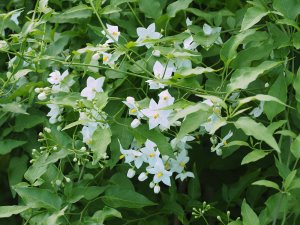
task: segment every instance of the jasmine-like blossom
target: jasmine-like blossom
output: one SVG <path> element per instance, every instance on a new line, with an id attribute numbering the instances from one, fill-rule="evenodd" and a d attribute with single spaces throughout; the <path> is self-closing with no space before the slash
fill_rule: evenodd
<path id="1" fill-rule="evenodd" d="M 175 100 L 175 98 L 171 96 L 168 90 L 164 90 L 166 91 L 162 91 L 159 95 L 158 93 L 159 99 L 158 105 L 163 108 L 163 107 L 167 107 L 168 106 L 173 105 L 173 104 Z"/>
<path id="2" fill-rule="evenodd" d="M 170 126 L 168 118 L 170 115 L 172 111 L 173 110 L 163 110 L 159 109 L 161 108 L 152 98 L 150 101 L 149 108 L 147 108 L 140 111 L 149 119 L 149 128 L 150 130 L 160 125 L 160 126 L 162 129 L 167 128 Z"/>
<path id="3" fill-rule="evenodd" d="M 189 177 L 194 178 L 195 177 L 193 173 L 188 171 L 185 171 L 176 175 L 175 179 L 180 179 L 182 181 Z"/>
<path id="4" fill-rule="evenodd" d="M 206 36 L 209 36 L 213 34 L 220 33 L 221 31 L 221 27 L 217 27 L 213 28 L 207 24 L 205 23 L 203 26 L 203 31 Z M 223 44 L 221 37 L 218 37 L 216 41 L 215 42 L 215 43 L 220 45 Z"/>
<path id="5" fill-rule="evenodd" d="M 87 82 L 87 86 L 81 91 L 81 95 L 82 97 L 86 97 L 89 100 L 93 100 L 95 97 L 96 93 L 101 92 L 103 92 L 103 89 L 102 89 L 105 78 L 103 77 L 97 78 L 99 79 L 95 79 L 92 77 L 88 77 Z"/>
<path id="6" fill-rule="evenodd" d="M 189 50 L 194 50 L 200 45 L 195 42 L 194 41 L 192 36 L 191 36 L 187 38 L 183 41 L 183 48 Z"/>
<path id="7" fill-rule="evenodd" d="M 49 120 L 50 123 L 53 124 L 59 121 L 59 118 L 62 112 L 63 112 L 63 108 L 58 105 L 54 104 L 47 104 L 47 105 L 50 109 L 49 113 L 46 115 L 50 117 Z"/>
<path id="8" fill-rule="evenodd" d="M 189 160 L 189 157 L 187 155 L 187 151 L 185 150 L 181 150 L 181 152 L 177 155 L 176 159 L 171 159 L 171 171 L 178 173 L 180 173 L 184 170 L 186 165 Z"/>
<path id="9" fill-rule="evenodd" d="M 138 169 L 142 166 L 143 162 L 142 154 L 143 155 L 140 151 L 130 149 L 128 150 L 123 149 L 123 148 L 120 143 L 120 151 L 122 154 L 120 158 L 125 158 L 125 163 L 131 164 L 133 161 L 135 166 Z"/>
<path id="10" fill-rule="evenodd" d="M 166 80 L 164 81 L 171 79 L 172 73 L 175 72 L 175 67 L 173 63 L 169 61 L 167 65 L 164 65 L 158 61 L 156 61 L 153 67 L 153 69 L 154 75 L 157 80 L 149 80 L 145 81 L 149 84 L 151 90 L 152 89 L 158 89 L 163 88 L 166 86 L 159 81 L 161 80 Z"/>
<path id="11" fill-rule="evenodd" d="M 254 117 L 255 118 L 259 117 L 263 112 L 264 106 L 264 101 L 261 101 L 258 107 L 255 108 L 248 114 Z"/>
<path id="12" fill-rule="evenodd" d="M 185 142 L 192 141 L 195 139 L 193 136 L 185 136 L 179 140 L 176 138 L 175 137 L 172 141 L 171 139 L 171 145 L 174 150 L 178 149 L 182 150 L 189 149 L 192 147 Z"/>
<path id="13" fill-rule="evenodd" d="M 137 31 L 138 39 L 136 40 L 137 46 L 141 46 L 145 45 L 148 49 L 149 48 L 153 45 L 152 43 L 147 41 L 147 40 L 154 39 L 159 39 L 163 36 L 158 32 L 155 32 L 155 23 L 151 23 L 147 28 L 140 27 L 135 31 Z"/>
<path id="14" fill-rule="evenodd" d="M 157 183 L 162 182 L 166 185 L 171 186 L 170 176 L 172 176 L 172 172 L 166 170 L 164 166 L 163 161 L 160 159 L 158 159 L 153 167 L 147 167 L 147 172 L 154 175 L 153 180 L 153 182 L 157 184 Z"/>
<path id="15" fill-rule="evenodd" d="M 140 150 L 143 154 L 143 158 L 144 162 L 149 163 L 150 166 L 153 166 L 159 157 L 160 155 L 159 149 L 158 151 L 156 144 L 150 140 L 146 139 L 148 140 L 145 143 L 145 147 L 141 148 L 141 150 Z"/>
<path id="16" fill-rule="evenodd" d="M 97 126 L 83 126 L 81 133 L 82 133 L 83 138 L 83 142 L 90 146 L 92 143 L 92 137 L 94 133 L 97 128 Z"/>
<path id="17" fill-rule="evenodd" d="M 102 34 L 106 36 L 106 38 L 107 38 L 109 39 L 105 42 L 108 44 L 109 43 L 118 42 L 118 41 L 120 34 L 119 29 L 118 31 L 118 26 L 114 26 L 109 24 L 106 24 L 106 30 L 108 33 L 108 34 L 104 31 L 102 31 Z"/>

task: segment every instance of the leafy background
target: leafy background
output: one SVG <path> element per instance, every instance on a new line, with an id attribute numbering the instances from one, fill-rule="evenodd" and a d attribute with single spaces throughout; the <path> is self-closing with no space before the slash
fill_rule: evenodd
<path id="1" fill-rule="evenodd" d="M 222 224 L 216 217 L 221 216 L 223 224 L 237 225 L 276 224 L 299 224 L 300 201 L 299 196 L 300 180 L 299 176 L 300 140 L 299 134 L 300 124 L 300 78 L 299 65 L 300 31 L 299 24 L 300 0 L 257 0 L 246 2 L 231 0 L 222 1 L 180 0 L 175 1 L 159 0 L 139 0 L 84 1 L 71 0 L 67 1 L 49 0 L 48 6 L 55 11 L 45 11 L 41 5 L 47 1 L 5 0 L 0 2 L 0 28 L 1 38 L 9 43 L 9 47 L 1 47 L 0 68 L 1 87 L 0 140 L 1 205 L 21 205 L 10 208 L 0 208 L 1 224 L 103 224 L 163 224 Z M 129 58 L 116 70 L 101 67 L 99 72 L 109 78 L 109 95 L 122 99 L 106 103 L 105 110 L 110 115 L 112 135 L 109 150 L 111 157 L 103 167 L 88 166 L 84 169 L 71 163 L 74 154 L 65 150 L 72 141 L 72 130 L 58 131 L 48 123 L 46 107 L 37 100 L 34 88 L 47 86 L 46 79 L 53 68 L 72 69 L 78 90 L 83 82 L 82 77 L 91 73 L 85 63 L 92 56 L 76 57 L 76 51 L 89 43 L 94 45 L 105 41 L 97 15 L 105 22 L 119 26 L 122 32 L 121 45 L 130 49 L 130 41 L 137 40 L 136 27 L 154 22 L 167 39 L 162 44 L 167 52 L 172 48 L 172 41 L 183 41 L 187 36 L 181 35 L 186 29 L 185 21 L 188 16 L 193 22 L 191 29 L 195 41 L 201 45 L 198 57 L 192 58 L 193 64 L 209 66 L 215 69 L 213 73 L 194 75 L 173 80 L 170 85 L 178 96 L 188 95 L 188 100 L 197 101 L 194 93 L 218 97 L 229 107 L 228 94 L 234 90 L 241 90 L 240 99 L 255 95 L 242 108 L 255 107 L 259 104 L 258 100 L 265 100 L 264 114 L 254 121 L 248 117 L 248 111 L 243 111 L 236 117 L 228 117 L 228 124 L 217 131 L 221 137 L 230 130 L 234 130 L 234 144 L 228 147 L 221 158 L 210 152 L 209 135 L 198 135 L 189 152 L 191 159 L 189 166 L 197 178 L 182 182 L 172 181 L 172 188 L 164 187 L 161 194 L 155 196 L 146 184 L 126 177 L 126 166 L 118 161 L 119 154 L 118 139 L 127 147 L 138 133 L 160 136 L 141 127 L 136 132 L 128 126 L 130 121 L 126 115 L 126 109 L 121 101 L 131 95 L 142 97 L 146 86 L 142 77 L 130 76 L 126 72 L 147 76 L 146 72 L 137 67 L 139 57 L 128 51 Z M 38 135 L 46 125 L 52 129 L 51 138 L 62 147 L 61 152 L 35 157 L 40 162 L 31 167 L 32 150 L 41 147 Z M 221 36 L 224 42 L 223 46 L 212 45 L 217 37 L 204 38 L 200 31 L 204 23 L 222 27 Z M 71 95 L 61 97 L 62 104 L 68 106 L 65 120 L 69 123 L 75 120 L 75 114 L 71 108 L 77 98 Z M 66 183 L 60 188 L 51 182 L 61 175 L 61 171 L 71 177 L 74 182 Z M 13 10 L 20 10 L 19 25 L 10 19 Z M 204 214 L 197 218 L 192 214 L 193 208 L 202 209 Z M 187 115 L 191 124 L 199 117 L 199 113 Z M 277 101 L 269 101 L 267 97 L 259 98 L 258 93 L 275 97 Z M 137 49 L 139 55 L 150 55 L 145 50 Z M 26 77 L 27 83 L 16 83 L 21 77 Z M 17 59 L 8 68 L 8 63 L 15 55 Z M 152 68 L 150 63 L 141 67 Z M 22 212 L 21 216 L 8 216 Z M 230 210 L 230 220 L 226 212 Z M 39 184 L 42 175 L 43 185 Z M 66 58 L 71 54 L 73 59 Z"/>

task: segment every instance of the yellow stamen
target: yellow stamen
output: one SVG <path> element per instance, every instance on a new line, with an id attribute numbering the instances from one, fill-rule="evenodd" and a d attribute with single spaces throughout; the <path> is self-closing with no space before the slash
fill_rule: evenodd
<path id="1" fill-rule="evenodd" d="M 162 171 L 161 173 L 160 171 L 157 175 L 158 179 L 159 178 L 164 175 L 163 174 Z"/>
<path id="2" fill-rule="evenodd" d="M 133 108 L 129 111 L 132 113 L 136 113 L 138 111 L 134 108 Z"/>
<path id="3" fill-rule="evenodd" d="M 92 139 L 89 139 L 89 141 L 88 139 L 86 143 L 89 145 L 93 144 L 92 143 Z"/>
<path id="4" fill-rule="evenodd" d="M 163 100 L 167 101 L 165 100 L 168 100 L 169 97 L 168 96 L 164 96 L 163 99 Z"/>
<path id="5" fill-rule="evenodd" d="M 186 164 L 184 162 L 180 162 L 180 164 L 178 164 L 182 167 L 185 167 Z"/>
<path id="6" fill-rule="evenodd" d="M 225 146 L 228 145 L 227 141 L 224 141 L 224 144 Z"/>
<path id="7" fill-rule="evenodd" d="M 104 62 L 107 62 L 109 58 L 108 56 L 104 56 L 103 59 Z"/>
<path id="8" fill-rule="evenodd" d="M 115 31 L 113 32 L 112 33 L 113 36 L 117 36 L 118 34 L 119 33 Z"/>
<path id="9" fill-rule="evenodd" d="M 123 155 L 120 155 L 119 159 L 122 159 L 126 156 L 122 154 Z"/>
<path id="10" fill-rule="evenodd" d="M 157 114 L 156 112 L 153 116 L 154 119 L 157 119 L 159 116 L 158 112 Z"/>
<path id="11" fill-rule="evenodd" d="M 154 157 L 156 155 L 154 153 L 150 153 L 149 155 L 150 157 Z"/>

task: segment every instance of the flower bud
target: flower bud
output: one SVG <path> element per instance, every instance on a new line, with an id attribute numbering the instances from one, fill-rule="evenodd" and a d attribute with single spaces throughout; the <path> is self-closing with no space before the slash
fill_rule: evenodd
<path id="1" fill-rule="evenodd" d="M 149 186 L 150 188 L 154 188 L 155 184 L 154 182 L 150 182 Z"/>
<path id="2" fill-rule="evenodd" d="M 139 175 L 138 180 L 142 182 L 143 181 L 147 179 L 148 177 L 146 173 L 144 172 L 143 172 Z"/>
<path id="3" fill-rule="evenodd" d="M 41 100 L 46 100 L 47 98 L 47 96 L 45 92 L 41 92 L 38 96 L 38 99 Z"/>
<path id="4" fill-rule="evenodd" d="M 82 146 L 80 150 L 82 151 L 86 151 L 87 150 L 85 146 L 83 146 L 83 148 Z"/>
<path id="5" fill-rule="evenodd" d="M 67 177 L 65 177 L 65 179 L 67 183 L 71 182 L 71 179 Z"/>
<path id="6" fill-rule="evenodd" d="M 160 192 L 160 186 L 159 185 L 155 185 L 154 189 L 154 193 L 157 194 Z"/>
<path id="7" fill-rule="evenodd" d="M 33 90 L 37 93 L 40 93 L 41 92 L 41 88 L 36 88 Z"/>
<path id="8" fill-rule="evenodd" d="M 92 57 L 92 60 L 98 60 L 100 57 L 99 53 L 95 53 Z"/>
<path id="9" fill-rule="evenodd" d="M 57 186 L 60 186 L 62 184 L 61 180 L 56 180 L 55 182 Z"/>
<path id="10" fill-rule="evenodd" d="M 131 123 L 131 127 L 134 128 L 138 127 L 141 123 L 139 119 L 134 119 Z"/>
<path id="11" fill-rule="evenodd" d="M 55 151 L 58 149 L 57 146 L 54 146 L 53 149 Z"/>
<path id="12" fill-rule="evenodd" d="M 153 50 L 152 53 L 152 55 L 156 57 L 160 57 L 160 53 L 161 54 L 159 50 Z"/>
<path id="13" fill-rule="evenodd" d="M 47 133 L 51 133 L 51 129 L 47 127 L 44 128 L 44 129 Z"/>
<path id="14" fill-rule="evenodd" d="M 132 178 L 135 174 L 136 173 L 134 169 L 130 168 L 127 173 L 127 177 L 130 178 Z"/>
<path id="15" fill-rule="evenodd" d="M 222 149 L 218 148 L 220 149 L 216 149 L 216 153 L 218 156 L 222 156 Z"/>

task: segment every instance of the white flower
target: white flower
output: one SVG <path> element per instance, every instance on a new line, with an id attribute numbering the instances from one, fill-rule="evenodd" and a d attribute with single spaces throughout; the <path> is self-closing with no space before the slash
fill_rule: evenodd
<path id="1" fill-rule="evenodd" d="M 195 138 L 192 136 L 184 136 L 183 138 L 179 140 L 176 138 L 175 137 L 172 141 L 171 139 L 171 145 L 173 149 L 177 149 L 177 148 L 181 150 L 189 149 L 192 147 L 185 142 L 189 141 L 193 141 Z"/>
<path id="2" fill-rule="evenodd" d="M 162 91 L 159 95 L 158 93 L 159 99 L 158 105 L 162 108 L 165 107 L 172 105 L 173 105 L 173 104 L 175 100 L 175 98 L 171 96 L 168 90 L 164 90 L 166 91 Z"/>
<path id="3" fill-rule="evenodd" d="M 183 48 L 189 50 L 194 50 L 198 47 L 199 43 L 198 45 L 197 43 L 193 41 L 193 37 L 191 36 L 189 37 L 183 41 Z"/>
<path id="4" fill-rule="evenodd" d="M 180 179 L 182 181 L 186 179 L 188 177 L 194 178 L 195 177 L 193 173 L 191 172 L 181 172 L 183 173 L 179 173 L 175 178 L 176 179 Z"/>
<path id="5" fill-rule="evenodd" d="M 134 98 L 129 96 L 128 98 L 127 96 L 126 101 L 123 101 L 123 103 L 129 107 L 129 113 L 130 115 L 134 115 L 138 117 L 139 118 L 141 118 L 143 116 L 139 109 L 138 108 L 137 104 L 136 103 Z"/>
<path id="6" fill-rule="evenodd" d="M 217 146 L 211 148 L 212 153 L 213 152 L 216 151 L 217 155 L 222 155 L 222 151 L 221 147 L 225 145 L 227 145 L 227 141 L 231 136 L 232 138 L 233 132 L 231 131 L 229 131 L 227 135 L 222 139 L 220 143 L 217 144 Z"/>
<path id="7" fill-rule="evenodd" d="M 144 181 L 148 178 L 147 173 L 143 172 L 138 176 L 138 180 L 142 182 L 143 181 Z"/>
<path id="8" fill-rule="evenodd" d="M 92 143 L 92 138 L 93 134 L 97 128 L 97 126 L 83 126 L 82 130 L 81 134 L 82 132 L 83 138 L 83 142 L 90 146 Z"/>
<path id="9" fill-rule="evenodd" d="M 217 27 L 213 28 L 207 24 L 205 23 L 203 26 L 203 31 L 206 36 L 209 36 L 213 34 L 220 33 L 221 31 L 221 27 Z M 220 45 L 223 44 L 221 37 L 217 37 L 219 38 L 215 41 L 215 43 Z"/>
<path id="10" fill-rule="evenodd" d="M 185 169 L 185 167 L 189 160 L 189 157 L 187 156 L 187 152 L 186 150 L 182 150 L 177 156 L 175 161 L 175 159 L 171 159 L 171 171 L 175 172 L 180 173 Z"/>
<path id="11" fill-rule="evenodd" d="M 106 30 L 108 33 L 108 34 L 104 31 L 102 31 L 102 34 L 106 36 L 109 39 L 105 42 L 107 43 L 118 42 L 118 41 L 120 34 L 119 29 L 118 31 L 118 26 L 114 26 L 112 25 L 106 24 L 107 28 Z"/>
<path id="12" fill-rule="evenodd" d="M 108 53 L 105 53 L 104 51 L 103 56 L 103 64 L 105 65 L 109 64 L 110 59 L 111 61 L 112 54 Z"/>
<path id="13" fill-rule="evenodd" d="M 255 118 L 259 117 L 263 112 L 264 106 L 264 101 L 261 101 L 259 106 L 253 109 L 249 114 L 250 115 L 251 115 Z"/>
<path id="14" fill-rule="evenodd" d="M 48 75 L 51 76 L 47 79 L 49 83 L 50 83 L 54 85 L 60 84 L 65 77 L 69 74 L 68 70 L 64 71 L 62 75 L 58 70 L 56 70 Z"/>
<path id="15" fill-rule="evenodd" d="M 169 61 L 167 65 L 164 65 L 162 64 L 158 61 L 156 61 L 153 67 L 153 70 L 155 78 L 159 80 L 167 80 L 171 79 L 172 73 L 175 72 L 175 67 L 173 63 Z M 152 89 L 158 89 L 163 88 L 166 86 L 158 81 L 152 80 L 148 80 L 146 81 L 149 85 L 151 90 Z"/>
<path id="16" fill-rule="evenodd" d="M 137 128 L 141 123 L 142 122 L 138 119 L 134 119 L 131 123 L 131 127 L 133 128 Z"/>
<path id="17" fill-rule="evenodd" d="M 156 146 L 157 147 L 155 143 L 150 140 L 147 139 L 145 143 L 145 147 L 141 148 L 141 152 L 143 153 L 143 158 L 144 162 L 150 163 L 148 164 L 152 166 L 156 163 L 156 162 L 160 155 L 160 153 L 158 149 L 155 150 Z"/>
<path id="18" fill-rule="evenodd" d="M 158 183 L 162 181 L 165 185 L 171 186 L 170 176 L 172 175 L 172 172 L 166 170 L 164 166 L 163 161 L 160 159 L 158 159 L 155 164 L 154 167 L 147 167 L 146 169 L 148 173 L 153 174 L 154 174 L 153 181 L 154 183 Z"/>
<path id="19" fill-rule="evenodd" d="M 134 177 L 135 173 L 136 173 L 134 169 L 130 168 L 127 173 L 127 177 L 130 178 Z"/>
<path id="20" fill-rule="evenodd" d="M 52 91 L 53 93 L 62 92 L 69 92 L 70 90 L 70 88 L 75 82 L 69 74 L 68 70 L 64 71 L 62 74 L 58 71 L 56 70 L 49 75 L 48 82 L 49 82 L 54 85 L 52 87 Z"/>
<path id="21" fill-rule="evenodd" d="M 192 24 L 192 22 L 187 16 L 186 20 L 186 24 L 187 26 L 191 26 Z"/>
<path id="22" fill-rule="evenodd" d="M 147 42 L 146 40 L 151 39 L 159 39 L 163 36 L 158 32 L 155 32 L 155 23 L 151 23 L 147 28 L 140 27 L 136 30 L 139 37 L 138 38 L 136 42 L 138 43 L 137 46 L 141 46 L 145 45 L 148 49 L 149 48 L 153 45 L 151 42 Z"/>
<path id="23" fill-rule="evenodd" d="M 81 92 L 81 96 L 83 97 L 87 97 L 88 100 L 90 100 L 94 99 L 97 92 L 103 92 L 103 89 L 102 89 L 105 78 L 103 77 L 96 79 L 95 79 L 92 77 L 88 77 L 87 81 L 87 85 Z"/>
<path id="24" fill-rule="evenodd" d="M 49 113 L 46 115 L 50 117 L 49 120 L 50 123 L 53 124 L 57 122 L 58 121 L 58 117 L 60 116 L 63 111 L 63 108 L 62 108 L 55 104 L 47 104 L 47 105 L 50 109 Z"/>
<path id="25" fill-rule="evenodd" d="M 140 152 L 135 150 L 130 149 L 128 150 L 124 150 L 120 143 L 120 150 L 122 154 L 120 158 L 125 157 L 125 163 L 129 163 L 134 162 L 136 168 L 138 169 L 142 166 L 143 160 L 142 155 L 144 155 Z"/>
<path id="26" fill-rule="evenodd" d="M 163 128 L 168 128 L 170 125 L 168 119 L 169 115 L 171 114 L 172 110 L 162 110 L 158 109 L 161 107 L 152 99 L 150 101 L 149 108 L 148 108 L 141 110 L 141 111 L 145 116 L 149 118 L 149 128 L 150 130 L 158 126 L 159 125 Z"/>

